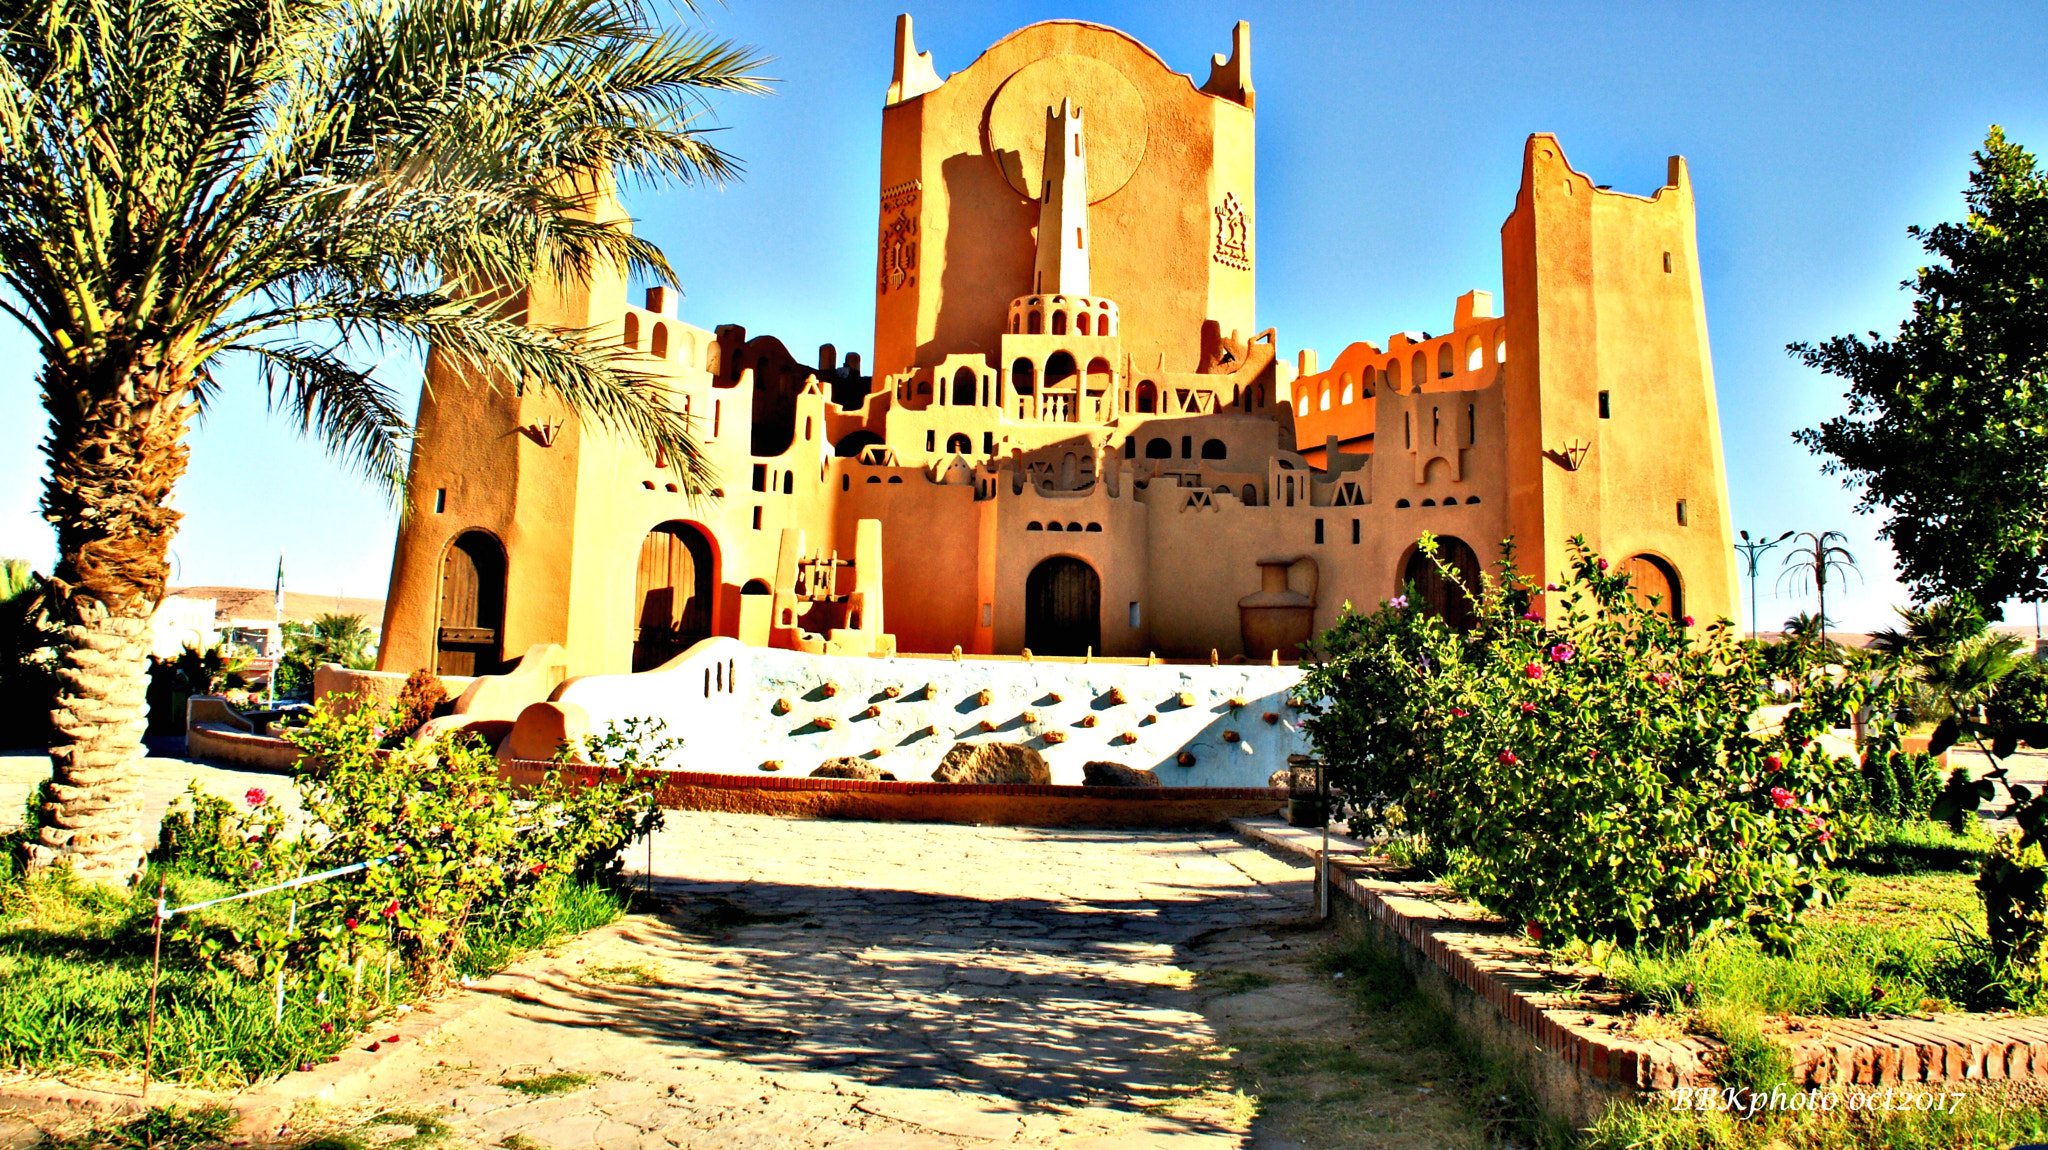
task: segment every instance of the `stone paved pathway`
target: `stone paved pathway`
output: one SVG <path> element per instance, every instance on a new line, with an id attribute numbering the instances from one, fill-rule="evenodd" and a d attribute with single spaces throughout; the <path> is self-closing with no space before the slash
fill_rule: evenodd
<path id="1" fill-rule="evenodd" d="M 1272 965 L 1288 944 L 1258 927 L 1299 921 L 1308 913 L 1309 871 L 1210 831 L 1087 831 L 794 821 L 680 811 L 656 841 L 656 892 L 669 900 L 662 915 L 636 918 L 539 966 L 528 992 L 491 1003 L 450 1025 L 420 1057 L 436 1066 L 382 1103 L 397 1110 L 445 1112 L 464 1141 L 518 1146 L 926 1148 L 974 1145 L 1180 1147 L 1245 1145 L 1253 1107 L 1225 1086 L 1225 1057 L 1193 991 L 1197 967 Z M 563 1093 L 534 1097 L 506 1085 L 553 1075 L 592 1076 Z"/>

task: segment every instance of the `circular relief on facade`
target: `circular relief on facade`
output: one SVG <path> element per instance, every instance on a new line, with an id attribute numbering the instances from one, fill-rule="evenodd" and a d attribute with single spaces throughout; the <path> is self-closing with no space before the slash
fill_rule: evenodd
<path id="1" fill-rule="evenodd" d="M 1068 98 L 1081 111 L 1085 144 L 1089 203 L 1096 203 L 1112 195 L 1128 181 L 1144 155 L 1148 134 L 1146 106 L 1134 85 L 1114 66 L 1092 57 L 1063 53 L 1035 60 L 1007 78 L 990 101 L 983 127 L 984 150 L 1016 190 L 1034 200 L 1041 196 L 1048 111 Z"/>

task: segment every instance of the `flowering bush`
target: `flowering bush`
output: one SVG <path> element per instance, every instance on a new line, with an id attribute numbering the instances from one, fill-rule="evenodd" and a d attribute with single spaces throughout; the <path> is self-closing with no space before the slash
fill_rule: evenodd
<path id="1" fill-rule="evenodd" d="M 476 739 L 461 735 L 379 751 L 393 718 L 385 707 L 361 705 L 316 711 L 306 727 L 286 736 L 307 753 L 299 787 L 315 846 L 309 866 L 316 870 L 378 859 L 361 877 L 326 885 L 305 914 L 310 950 L 326 970 L 353 964 L 366 944 L 390 948 L 404 961 L 416 986 L 429 991 L 443 982 L 470 926 L 487 924 L 503 933 L 551 902 L 563 882 L 613 871 L 625 844 L 657 827 L 662 815 L 652 800 L 650 780 L 633 769 L 644 760 L 658 760 L 663 750 L 646 746 L 657 732 L 641 728 L 610 738 L 624 760 L 615 778 L 557 768 L 522 799 L 499 777 L 494 755 Z"/>
<path id="2" fill-rule="evenodd" d="M 1776 699 L 1756 646 L 1739 641 L 1725 621 L 1702 629 L 1636 601 L 1627 578 L 1575 538 L 1568 582 L 1549 586 L 1561 613 L 1547 622 L 1531 608 L 1539 586 L 1514 570 L 1511 546 L 1475 601 L 1473 630 L 1455 634 L 1439 617 L 1391 601 L 1369 615 L 1350 613 L 1320 639 L 1302 693 L 1312 701 L 1306 725 L 1361 833 L 1394 830 L 1422 836 L 1464 894 L 1546 942 L 1678 943 L 1729 925 L 1780 935 L 1802 909 L 1823 897 L 1826 866 L 1861 835 L 1868 817 L 1840 811 L 1841 793 L 1861 783 L 1854 764 L 1826 753 L 1817 738 L 1868 706 L 1875 715 L 1866 750 L 1886 757 L 1897 747 L 1895 680 L 1815 667 L 1806 670 L 1780 728 L 1766 728 L 1759 713 Z M 1434 559 L 1435 541 L 1425 535 L 1420 547 Z"/>

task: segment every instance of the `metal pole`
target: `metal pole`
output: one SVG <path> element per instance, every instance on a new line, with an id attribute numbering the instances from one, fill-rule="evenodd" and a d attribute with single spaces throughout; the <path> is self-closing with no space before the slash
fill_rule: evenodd
<path id="1" fill-rule="evenodd" d="M 153 1055 L 153 1034 L 157 1008 L 158 984 L 160 980 L 162 928 L 166 917 L 165 880 L 160 878 L 159 894 L 154 919 L 154 942 L 148 1013 L 145 1030 L 145 1054 L 141 1092 L 141 1097 L 146 1110 Z"/>
<path id="2" fill-rule="evenodd" d="M 1330 811 L 1326 764 L 1318 759 L 1315 769 L 1317 773 L 1318 801 L 1322 824 L 1322 842 L 1319 857 L 1318 892 L 1318 904 L 1319 922 L 1327 922 L 1330 913 L 1329 836 Z"/>

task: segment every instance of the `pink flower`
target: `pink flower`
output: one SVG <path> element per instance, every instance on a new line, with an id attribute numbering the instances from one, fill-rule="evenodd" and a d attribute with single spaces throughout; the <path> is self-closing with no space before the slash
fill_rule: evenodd
<path id="1" fill-rule="evenodd" d="M 1527 677 L 1533 680 L 1538 680 L 1542 678 L 1544 674 L 1544 669 L 1540 664 L 1532 662 L 1526 665 L 1524 669 Z"/>
<path id="2" fill-rule="evenodd" d="M 1826 825 L 1824 820 L 1817 816 L 1811 816 L 1808 821 L 1808 829 L 1819 831 L 1824 830 Z"/>
<path id="3" fill-rule="evenodd" d="M 1598 569 L 1604 572 L 1609 569 L 1609 562 L 1604 558 L 1598 559 Z"/>
<path id="4" fill-rule="evenodd" d="M 1519 761 L 1518 757 L 1510 750 L 1503 750 L 1499 756 L 1499 762 L 1505 765 L 1516 765 Z"/>
<path id="5" fill-rule="evenodd" d="M 1674 680 L 1674 676 L 1667 672 L 1660 671 L 1652 674 L 1651 678 L 1654 683 L 1661 687 L 1668 687 Z"/>
<path id="6" fill-rule="evenodd" d="M 1692 627 L 1694 624 L 1694 617 L 1687 615 L 1681 618 L 1681 622 L 1682 626 L 1687 627 Z"/>
<path id="7" fill-rule="evenodd" d="M 1779 809 L 1788 809 L 1794 805 L 1794 799 L 1790 792 L 1782 787 L 1772 787 L 1769 794 L 1775 806 Z"/>
<path id="8" fill-rule="evenodd" d="M 1565 589 L 1559 584 L 1552 583 L 1546 585 L 1546 592 L 1560 592 Z"/>
<path id="9" fill-rule="evenodd" d="M 1537 708 L 1535 704 L 1531 702 L 1522 702 L 1520 706 L 1521 711 L 1526 714 L 1532 714 L 1536 712 Z"/>
<path id="10" fill-rule="evenodd" d="M 252 787 L 245 794 L 245 800 L 249 806 L 253 808 L 261 806 L 267 798 L 267 794 L 262 788 Z"/>
<path id="11" fill-rule="evenodd" d="M 1540 615 L 1533 610 L 1524 613 L 1521 617 L 1524 621 L 1540 621 Z"/>
<path id="12" fill-rule="evenodd" d="M 1569 643 L 1560 643 L 1555 645 L 1550 649 L 1549 656 L 1552 661 L 1560 663 L 1569 662 L 1576 656 L 1576 647 Z"/>
<path id="13" fill-rule="evenodd" d="M 1456 718 L 1468 717 L 1468 712 L 1460 708 L 1452 708 L 1451 715 Z"/>
<path id="14" fill-rule="evenodd" d="M 1410 604 L 1406 595 L 1397 595 L 1388 601 L 1388 606 L 1395 609 L 1404 609 Z"/>
<path id="15" fill-rule="evenodd" d="M 383 916 L 387 918 L 395 918 L 399 911 L 399 902 L 395 899 L 390 901 L 382 911 Z"/>
<path id="16" fill-rule="evenodd" d="M 1831 831 L 1824 829 L 1817 834 L 1817 841 L 1823 843 L 1827 843 L 1831 841 L 1832 837 Z"/>

